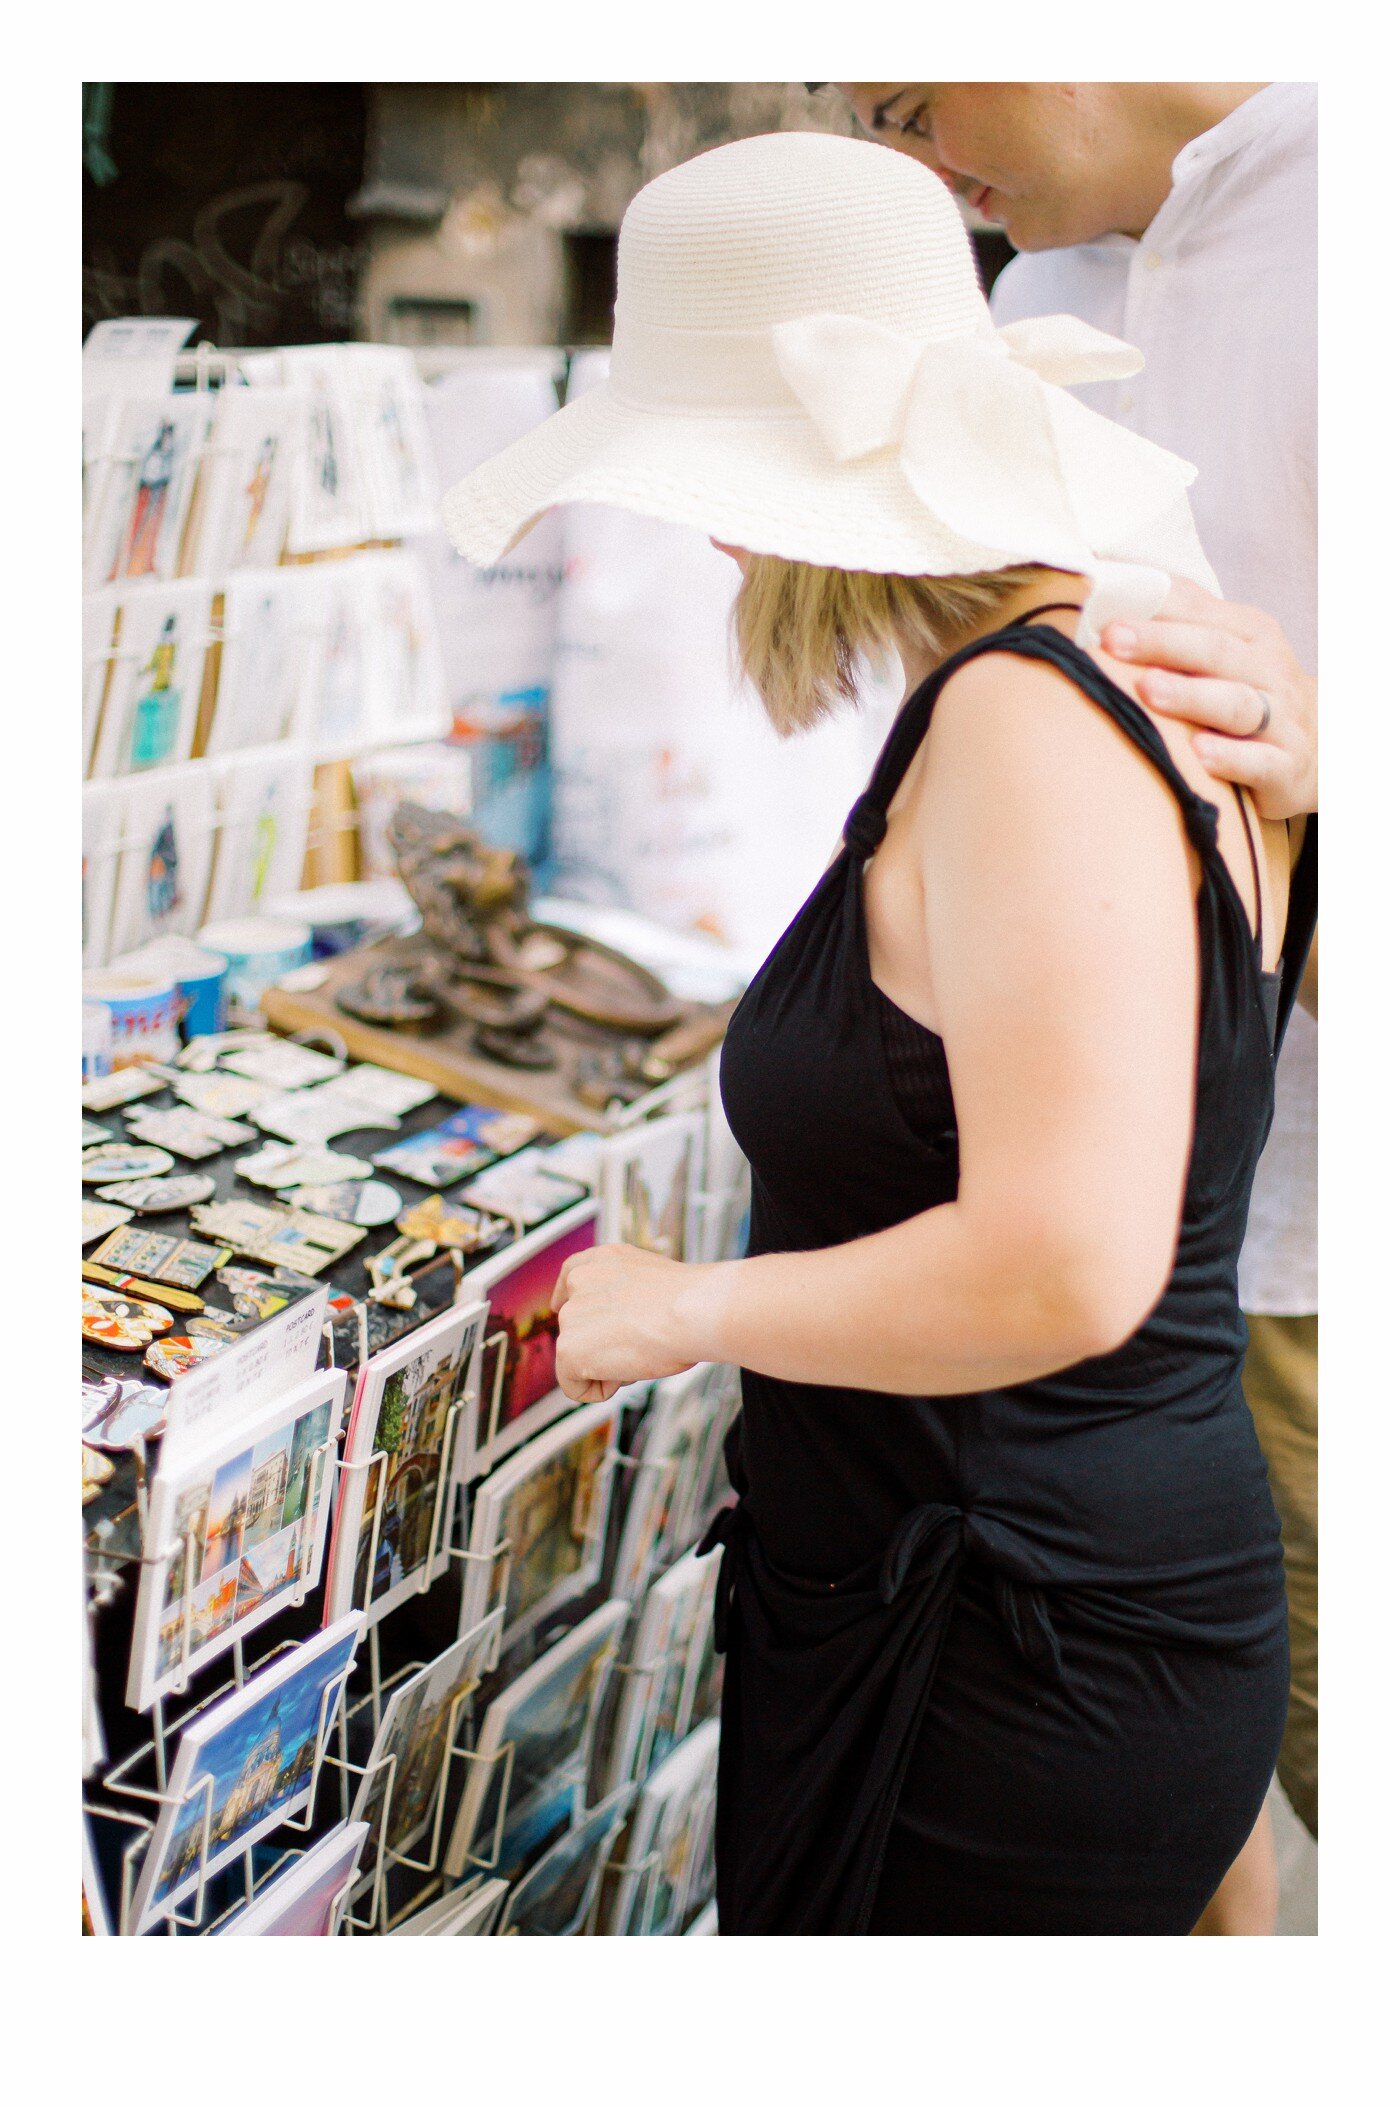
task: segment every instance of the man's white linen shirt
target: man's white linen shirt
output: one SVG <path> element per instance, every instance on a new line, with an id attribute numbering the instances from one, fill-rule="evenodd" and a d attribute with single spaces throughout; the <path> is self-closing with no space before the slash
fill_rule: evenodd
<path id="1" fill-rule="evenodd" d="M 1147 361 L 1140 375 L 1074 390 L 1086 403 L 1197 465 L 1190 496 L 1201 541 L 1227 598 L 1261 607 L 1277 618 L 1302 665 L 1316 671 L 1317 238 L 1316 89 L 1308 84 L 1272 83 L 1185 147 L 1174 162 L 1171 193 L 1140 240 L 1119 233 L 1083 246 L 1018 255 L 993 286 L 992 309 L 998 325 L 1048 313 L 1069 312 L 1138 347 Z M 1294 1010 L 1278 1067 L 1274 1123 L 1256 1178 L 1240 1272 L 1241 1303 L 1248 1312 L 1299 1316 L 1317 1311 L 1317 1026 L 1299 1004 Z"/>

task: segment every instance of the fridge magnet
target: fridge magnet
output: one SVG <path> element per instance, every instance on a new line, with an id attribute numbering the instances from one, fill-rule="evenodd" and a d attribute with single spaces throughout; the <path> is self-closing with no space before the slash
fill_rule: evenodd
<path id="1" fill-rule="evenodd" d="M 628 1835 L 623 1870 L 618 1883 L 609 1930 L 612 1936 L 668 1936 L 677 1933 L 689 1913 L 701 1869 L 702 1852 L 712 1821 L 718 1758 L 719 1724 L 709 1721 L 677 1747 L 641 1788 Z"/>
<path id="2" fill-rule="evenodd" d="M 258 1320 L 249 1315 L 207 1309 L 203 1315 L 190 1318 L 184 1329 L 187 1335 L 195 1342 L 206 1339 L 222 1345 L 231 1345 L 253 1329 Z"/>
<path id="3" fill-rule="evenodd" d="M 313 1276 L 344 1257 L 364 1236 L 364 1230 L 288 1208 L 234 1200 L 200 1205 L 191 1211 L 191 1227 L 219 1240 L 232 1250 L 274 1266 L 281 1264 L 296 1272 Z"/>
<path id="4" fill-rule="evenodd" d="M 463 1283 L 463 1295 L 486 1295 L 491 1312 L 486 1334 L 503 1336 L 486 1355 L 478 1410 L 462 1460 L 468 1477 L 483 1471 L 569 1407 L 569 1401 L 555 1389 L 554 1364 L 558 1321 L 550 1305 L 560 1269 L 567 1258 L 596 1241 L 596 1203 L 590 1200 L 575 1206 L 471 1269 Z"/>
<path id="5" fill-rule="evenodd" d="M 455 1726 L 457 1741 L 466 1743 L 470 1717 L 464 1710 L 467 1698 L 497 1661 L 501 1620 L 499 1610 L 394 1688 L 387 1700 L 351 1813 L 369 1825 L 373 1837 L 365 1870 L 369 1875 L 382 1855 L 409 1853 L 433 1826 L 446 1791 L 448 1738 Z"/>
<path id="6" fill-rule="evenodd" d="M 623 1829 L 636 1796 L 636 1787 L 627 1783 L 581 1816 L 511 1890 L 498 1928 L 501 1936 L 512 1933 L 524 1936 L 577 1936 L 586 1932 L 602 1883 L 605 1863 Z"/>
<path id="7" fill-rule="evenodd" d="M 218 1270 L 216 1280 L 227 1292 L 237 1314 L 262 1321 L 316 1291 L 316 1284 L 312 1279 L 280 1266 L 267 1275 L 249 1268 L 228 1266 Z"/>
<path id="8" fill-rule="evenodd" d="M 242 1114 L 252 1112 L 271 1096 L 265 1087 L 248 1079 L 217 1070 L 209 1073 L 178 1073 L 172 1078 L 171 1087 L 184 1104 L 203 1114 L 238 1124 Z"/>
<path id="9" fill-rule="evenodd" d="M 433 1194 L 397 1214 L 396 1226 L 403 1236 L 426 1240 L 440 1248 L 469 1252 L 485 1252 L 493 1249 L 510 1236 L 509 1225 L 503 1218 L 446 1198 L 440 1194 Z M 396 1209 L 402 1204 L 396 1195 Z"/>
<path id="10" fill-rule="evenodd" d="M 466 1883 L 442 1896 L 392 1929 L 391 1936 L 486 1936 L 492 1933 L 509 1885 L 505 1880 L 492 1879 L 473 1883 Z"/>
<path id="11" fill-rule="evenodd" d="M 215 1181 L 208 1176 L 187 1175 L 172 1177 L 150 1177 L 123 1179 L 118 1183 L 98 1188 L 99 1198 L 116 1203 L 140 1215 L 166 1213 L 190 1207 L 210 1198 L 216 1190 Z"/>
<path id="12" fill-rule="evenodd" d="M 500 1854 L 492 1871 L 510 1880 L 524 1863 L 568 1827 L 581 1802 L 589 1741 L 606 1671 L 613 1660 L 628 1613 L 625 1603 L 610 1600 L 582 1621 L 493 1698 L 482 1719 L 474 1750 L 479 1760 L 469 1768 L 444 1861 L 447 1879 L 460 1880 L 474 1857 L 485 1857 L 501 1818 Z M 507 1744 L 514 1746 L 509 1770 L 500 1759 Z M 498 1797 L 505 1791 L 504 1812 Z"/>
<path id="13" fill-rule="evenodd" d="M 134 1449 L 160 1435 L 164 1429 L 167 1408 L 168 1392 L 158 1386 L 132 1379 L 110 1379 L 103 1386 L 84 1386 L 85 1390 L 100 1390 L 109 1394 L 94 1418 L 84 1426 L 83 1439 L 97 1449 L 116 1452 Z"/>
<path id="14" fill-rule="evenodd" d="M 123 1353 L 142 1351 L 158 1335 L 169 1331 L 174 1321 L 171 1313 L 156 1304 L 124 1296 L 95 1285 L 82 1283 L 82 1337 Z"/>
<path id="15" fill-rule="evenodd" d="M 132 1220 L 132 1209 L 94 1201 L 84 1197 L 82 1204 L 82 1231 L 81 1242 L 84 1246 Z"/>
<path id="16" fill-rule="evenodd" d="M 86 1148 L 98 1144 L 109 1144 L 118 1138 L 108 1129 L 96 1122 L 84 1119 L 82 1125 L 82 1146 Z"/>
<path id="17" fill-rule="evenodd" d="M 113 1234 L 93 1255 L 93 1263 L 122 1274 L 164 1283 L 187 1291 L 196 1289 L 230 1254 L 216 1245 L 140 1228 L 124 1227 Z"/>
<path id="18" fill-rule="evenodd" d="M 516 1226 L 518 1236 L 589 1196 L 589 1187 L 550 1171 L 543 1150 L 530 1147 L 472 1176 L 453 1197 L 504 1216 Z"/>
<path id="19" fill-rule="evenodd" d="M 99 1451 L 83 1443 L 82 1448 L 82 1506 L 88 1505 L 112 1479 L 115 1469 L 110 1459 Z"/>
<path id="20" fill-rule="evenodd" d="M 224 1350 L 229 1342 L 223 1339 L 187 1332 L 172 1334 L 151 1344 L 144 1356 L 145 1365 L 164 1380 L 172 1383 L 177 1379 Z"/>
<path id="21" fill-rule="evenodd" d="M 363 1822 L 341 1823 L 315 1842 L 255 1895 L 253 1901 L 213 1929 L 214 1936 L 258 1936 L 335 1937 L 339 1929 L 357 1867 L 368 1833 Z"/>
<path id="22" fill-rule="evenodd" d="M 355 1369 L 364 1357 L 375 1355 L 453 1304 L 458 1286 L 457 1264 L 451 1255 L 431 1253 L 402 1280 L 411 1302 L 387 1302 L 378 1298 L 359 1300 L 351 1296 L 332 1297 L 328 1306 L 333 1341 L 332 1352 L 337 1366 Z M 365 1260 L 367 1272 L 373 1262 Z"/>
<path id="23" fill-rule="evenodd" d="M 335 1478 L 332 1446 L 339 1430 L 345 1394 L 343 1371 L 318 1372 L 228 1433 L 221 1433 L 181 1457 L 170 1470 L 159 1465 L 150 1488 L 147 1539 L 156 1556 L 142 1565 L 135 1617 L 126 1703 L 140 1712 L 190 1674 L 313 1588 L 319 1580 Z"/>
<path id="24" fill-rule="evenodd" d="M 686 1114 L 640 1123 L 603 1142 L 599 1176 L 599 1242 L 624 1242 L 681 1261 L 691 1256 L 688 1238 L 694 1198 L 698 1191 L 704 1128 L 703 1114 Z"/>
<path id="25" fill-rule="evenodd" d="M 168 1081 L 165 1075 L 143 1067 L 128 1067 L 90 1080 L 82 1085 L 82 1104 L 88 1111 L 107 1111 L 164 1090 Z"/>
<path id="26" fill-rule="evenodd" d="M 417 1132 L 376 1155 L 373 1161 L 381 1167 L 426 1186 L 444 1188 L 535 1140 L 540 1131 L 538 1122 L 527 1116 L 467 1105 L 434 1127 Z"/>
<path id="27" fill-rule="evenodd" d="M 461 1614 L 463 1631 L 502 1601 L 505 1613 L 502 1645 L 508 1649 L 566 1602 L 593 1587 L 600 1580 L 620 1408 L 612 1402 L 574 1408 L 483 1481 L 475 1496 Z"/>
<path id="28" fill-rule="evenodd" d="M 137 1140 L 155 1144 L 189 1160 L 203 1160 L 241 1142 L 254 1139 L 256 1131 L 245 1123 L 200 1113 L 189 1107 L 180 1106 L 168 1109 L 139 1108 L 124 1115 L 130 1135 Z"/>
<path id="29" fill-rule="evenodd" d="M 288 1040 L 272 1038 L 257 1044 L 237 1047 L 223 1055 L 221 1067 L 267 1086 L 268 1093 L 294 1090 L 325 1081 L 344 1072 L 345 1062 L 318 1050 Z"/>
<path id="30" fill-rule="evenodd" d="M 393 1188 L 378 1180 L 357 1181 L 352 1178 L 330 1184 L 312 1184 L 295 1186 L 285 1197 L 289 1205 L 314 1214 L 366 1228 L 378 1227 L 393 1220 L 401 1206 L 401 1197 Z"/>
<path id="31" fill-rule="evenodd" d="M 240 1177 L 251 1183 L 274 1189 L 316 1184 L 331 1184 L 370 1178 L 373 1166 L 367 1161 L 317 1145 L 273 1141 L 237 1160 L 235 1167 Z"/>
<path id="32" fill-rule="evenodd" d="M 372 1624 L 447 1571 L 451 1558 L 444 1545 L 443 1509 L 451 1476 L 454 1450 L 478 1380 L 486 1307 L 479 1301 L 454 1306 L 371 1358 L 361 1369 L 347 1431 L 330 1560 L 326 1612 L 328 1622 L 352 1605 L 365 1609 Z"/>
<path id="33" fill-rule="evenodd" d="M 274 1037 L 266 1029 L 241 1027 L 197 1034 L 190 1038 L 177 1057 L 176 1067 L 195 1073 L 209 1073 L 215 1069 L 224 1053 L 235 1048 L 266 1043 Z"/>
<path id="34" fill-rule="evenodd" d="M 402 1074 L 373 1063 L 357 1063 L 320 1088 L 318 1095 L 347 1102 L 364 1110 L 392 1116 L 396 1120 L 430 1101 L 436 1094 L 435 1087 L 422 1079 Z M 366 1120 L 365 1125 L 377 1124 Z"/>
<path id="35" fill-rule="evenodd" d="M 688 1672 L 700 1646 L 697 1637 L 707 1622 L 721 1554 L 717 1548 L 702 1559 L 688 1550 L 651 1585 L 633 1630 L 628 1653 L 629 1676 L 621 1682 L 618 1703 L 607 1732 L 605 1749 L 600 1748 L 598 1778 L 601 1790 L 608 1791 L 628 1778 L 642 1778 L 669 1752 L 690 1722 L 682 1704 L 692 1680 Z"/>
<path id="36" fill-rule="evenodd" d="M 326 1087 L 315 1087 L 302 1091 L 292 1091 L 265 1098 L 254 1110 L 255 1123 L 266 1133 L 309 1146 L 324 1146 L 341 1133 L 367 1128 L 398 1126 L 397 1116 L 382 1115 L 339 1097 L 326 1096 Z"/>
<path id="37" fill-rule="evenodd" d="M 363 1620 L 353 1615 L 303 1643 L 223 1699 L 197 1713 L 184 1728 L 133 1899 L 133 1924 L 138 1935 L 179 1906 L 198 1884 L 201 1864 L 212 1874 L 272 1829 L 297 1815 L 305 1807 L 353 1658 Z"/>

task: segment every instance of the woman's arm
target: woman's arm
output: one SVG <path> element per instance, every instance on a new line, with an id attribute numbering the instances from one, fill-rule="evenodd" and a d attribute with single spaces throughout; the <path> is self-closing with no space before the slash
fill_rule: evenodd
<path id="1" fill-rule="evenodd" d="M 1193 862 L 1175 801 L 1163 781 L 1100 712 L 1051 668 L 1000 654 L 971 661 L 947 683 L 933 721 L 916 806 L 928 945 L 958 1117 L 961 1177 L 957 1199 L 884 1232 L 826 1250 L 694 1267 L 613 1246 L 569 1260 L 561 1280 L 560 1382 L 571 1395 L 596 1397 L 619 1383 L 716 1359 L 788 1379 L 917 1395 L 950 1393 L 1031 1379 L 1114 1347 L 1133 1332 L 1163 1292 L 1175 1250 L 1191 1127 L 1197 1000 Z"/>

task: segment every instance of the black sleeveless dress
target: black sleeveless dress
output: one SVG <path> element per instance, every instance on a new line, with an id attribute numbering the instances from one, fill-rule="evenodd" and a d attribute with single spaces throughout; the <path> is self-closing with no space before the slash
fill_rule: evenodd
<path id="1" fill-rule="evenodd" d="M 1252 1177 L 1270 1122 L 1275 1044 L 1308 947 L 1310 914 L 1289 915 L 1283 1005 L 1216 844 L 1216 809 L 1188 787 L 1147 715 L 1053 626 L 1009 627 L 956 653 L 908 699 L 846 828 L 844 847 L 752 983 L 728 1030 L 721 1067 L 725 1111 L 752 1168 L 751 1254 L 821 1248 L 878 1231 L 956 1197 L 959 1134 L 942 1042 L 892 1005 L 870 980 L 861 877 L 945 680 L 973 654 L 1004 651 L 1054 665 L 1124 731 L 1175 792 L 1199 860 L 1199 1063 L 1182 1226 L 1169 1287 L 1137 1333 L 1118 1350 L 1037 1381 L 968 1395 L 916 1399 L 743 1374 L 743 1406 L 727 1455 L 739 1503 L 720 1512 L 707 1541 L 725 1543 L 716 1617 L 725 1664 L 716 1845 L 721 1934 L 1187 1934 L 1247 1837 L 1262 1805 L 1281 1740 L 1289 1684 L 1280 1528 L 1239 1378 L 1247 1338 L 1235 1284 Z"/>

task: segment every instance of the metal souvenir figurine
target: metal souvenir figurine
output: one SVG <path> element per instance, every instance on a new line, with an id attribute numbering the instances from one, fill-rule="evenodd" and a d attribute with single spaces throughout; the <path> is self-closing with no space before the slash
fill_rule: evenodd
<path id="1" fill-rule="evenodd" d="M 98 1189 L 99 1199 L 115 1202 L 139 1215 L 167 1213 L 195 1205 L 212 1197 L 217 1183 L 210 1176 L 186 1175 L 128 1180 Z"/>
<path id="2" fill-rule="evenodd" d="M 396 1226 L 402 1235 L 427 1241 L 438 1247 L 475 1252 L 496 1246 L 509 1234 L 511 1226 L 505 1219 L 435 1193 L 416 1203 L 399 1215 Z"/>
<path id="3" fill-rule="evenodd" d="M 174 1160 L 168 1152 L 157 1147 L 116 1141 L 85 1148 L 82 1157 L 82 1183 L 100 1186 L 120 1181 L 154 1178 L 173 1169 Z"/>

